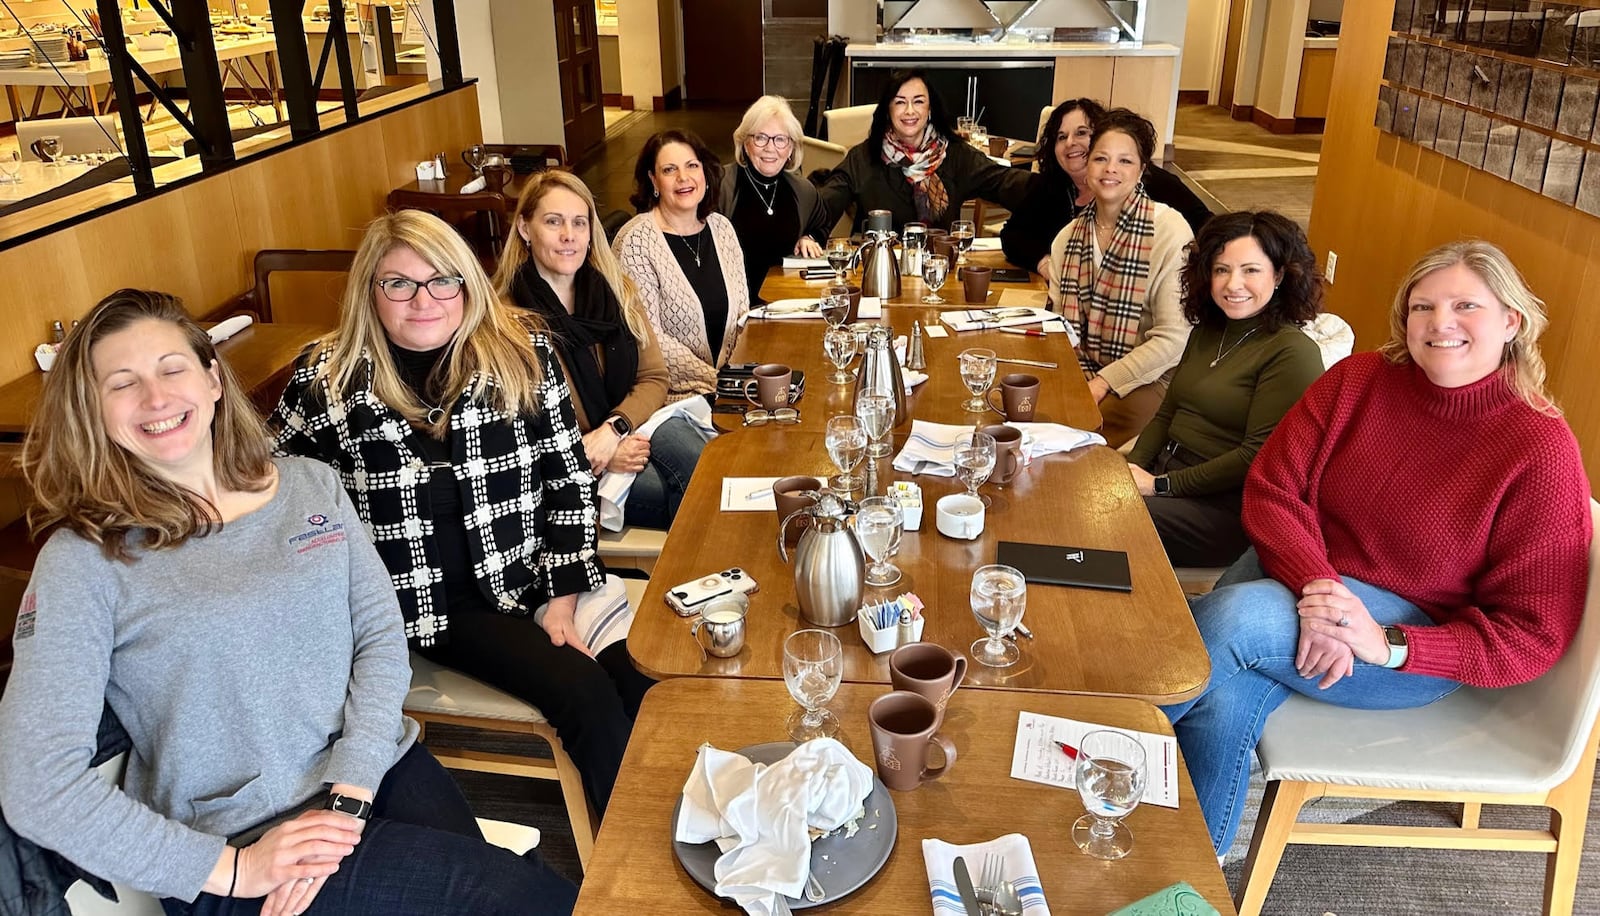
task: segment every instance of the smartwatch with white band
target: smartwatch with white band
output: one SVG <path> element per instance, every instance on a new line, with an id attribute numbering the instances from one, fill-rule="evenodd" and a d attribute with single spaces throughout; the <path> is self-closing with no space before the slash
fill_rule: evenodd
<path id="1" fill-rule="evenodd" d="M 1388 626 L 1383 628 L 1390 651 L 1389 659 L 1385 662 L 1384 667 L 1393 669 L 1401 667 L 1407 659 L 1409 650 L 1407 637 L 1404 631 L 1398 627 Z"/>

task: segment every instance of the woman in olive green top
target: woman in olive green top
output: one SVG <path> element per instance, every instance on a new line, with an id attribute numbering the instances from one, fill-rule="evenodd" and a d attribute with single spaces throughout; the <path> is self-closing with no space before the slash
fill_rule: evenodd
<path id="1" fill-rule="evenodd" d="M 1183 313 L 1194 327 L 1163 402 L 1128 457 L 1131 471 L 1173 566 L 1228 566 L 1250 546 L 1240 520 L 1242 489 L 1250 463 L 1285 413 L 1324 369 L 1318 346 L 1299 329 L 1318 314 L 1322 292 L 1314 256 L 1303 232 L 1293 221 L 1269 210 L 1217 215 L 1202 228 L 1183 274 Z"/>

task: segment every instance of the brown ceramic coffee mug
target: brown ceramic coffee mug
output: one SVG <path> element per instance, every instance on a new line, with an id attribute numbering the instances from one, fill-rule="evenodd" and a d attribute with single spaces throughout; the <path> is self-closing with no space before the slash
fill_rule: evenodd
<path id="1" fill-rule="evenodd" d="M 939 724 L 938 711 L 932 702 L 919 694 L 897 690 L 876 698 L 869 708 L 869 721 L 878 776 L 888 788 L 900 791 L 917 789 L 922 783 L 945 775 L 956 760 L 956 749 L 951 739 L 935 734 Z M 936 745 L 944 751 L 943 766 L 931 770 L 927 765 L 929 748 Z"/>
<path id="2" fill-rule="evenodd" d="M 982 304 L 986 302 L 989 291 L 992 272 L 990 268 L 978 266 L 968 266 L 961 271 L 961 277 L 964 291 L 965 301 L 970 304 Z"/>
<path id="3" fill-rule="evenodd" d="M 1025 466 L 1025 461 L 1022 449 L 1022 432 L 1015 427 L 1001 424 L 982 427 L 979 431 L 993 437 L 996 445 L 995 456 L 995 465 L 988 480 L 1002 487 L 1012 482 Z"/>
<path id="4" fill-rule="evenodd" d="M 807 476 L 792 476 L 779 479 L 772 486 L 776 508 L 777 521 L 780 525 L 793 513 L 810 507 L 816 503 L 818 493 L 826 489 L 826 485 L 816 478 Z M 801 518 L 787 529 L 785 542 L 791 549 L 796 546 L 810 519 Z"/>
<path id="5" fill-rule="evenodd" d="M 890 680 L 895 690 L 915 693 L 933 702 L 938 712 L 938 720 L 941 725 L 946 706 L 951 696 L 963 681 L 967 668 L 967 659 L 935 643 L 915 642 L 898 647 L 889 657 Z"/>
<path id="6" fill-rule="evenodd" d="M 1036 376 L 1024 373 L 1010 373 L 999 379 L 999 390 L 1002 405 L 998 407 L 990 400 L 990 408 L 1002 414 L 1010 422 L 1029 422 L 1034 420 L 1040 387 L 1040 379 Z"/>
<path id="7" fill-rule="evenodd" d="M 751 379 L 745 382 L 744 391 L 747 400 L 767 410 L 774 410 L 788 405 L 792 372 L 789 366 L 781 364 L 765 364 L 754 368 Z M 757 386 L 752 394 L 751 385 Z"/>
<path id="8" fill-rule="evenodd" d="M 988 151 L 991 156 L 998 157 L 1004 156 L 1010 144 L 1010 140 L 1005 137 L 999 137 L 991 136 L 988 140 Z"/>
<path id="9" fill-rule="evenodd" d="M 858 318 L 862 294 L 861 286 L 852 284 L 847 287 L 849 298 L 849 307 L 845 323 L 848 324 L 856 322 Z"/>

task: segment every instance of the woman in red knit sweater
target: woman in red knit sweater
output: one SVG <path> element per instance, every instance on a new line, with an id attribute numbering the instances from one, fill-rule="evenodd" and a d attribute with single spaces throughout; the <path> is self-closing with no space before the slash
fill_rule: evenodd
<path id="1" fill-rule="evenodd" d="M 1537 678 L 1568 648 L 1582 615 L 1590 536 L 1589 489 L 1574 436 L 1544 389 L 1545 369 L 1536 343 L 1546 324 L 1543 306 L 1502 251 L 1483 241 L 1465 241 L 1433 249 L 1412 267 L 1393 304 L 1390 339 L 1378 352 L 1353 355 L 1330 369 L 1287 414 L 1254 461 L 1244 489 L 1243 521 L 1254 546 L 1192 610 L 1211 657 L 1211 680 L 1200 698 L 1168 708 L 1218 853 L 1231 846 L 1244 804 L 1250 759 L 1267 716 L 1293 692 L 1354 709 L 1396 709 L 1427 705 L 1461 686 L 1504 687 Z"/>

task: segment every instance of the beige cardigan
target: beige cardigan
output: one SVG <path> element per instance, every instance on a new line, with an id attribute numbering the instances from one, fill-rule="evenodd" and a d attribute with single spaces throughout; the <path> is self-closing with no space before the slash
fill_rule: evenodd
<path id="1" fill-rule="evenodd" d="M 1101 369 L 1099 374 L 1119 397 L 1124 397 L 1137 388 L 1169 378 L 1181 358 L 1192 327 L 1182 314 L 1181 275 L 1187 259 L 1185 248 L 1193 239 L 1193 232 L 1180 213 L 1157 201 L 1154 205 L 1155 234 L 1152 243 L 1148 292 L 1139 327 L 1140 343 L 1121 358 Z M 1076 219 L 1063 228 L 1052 242 L 1046 276 L 1048 297 L 1053 311 L 1060 311 L 1060 279 L 1064 249 Z M 1090 218 L 1087 211 L 1077 219 Z"/>
<path id="2" fill-rule="evenodd" d="M 712 213 L 707 221 L 728 292 L 728 316 L 718 354 L 710 353 L 704 313 L 698 298 L 650 212 L 633 217 L 618 233 L 612 246 L 624 269 L 639 289 L 668 368 L 668 403 L 715 391 L 718 366 L 726 364 L 735 347 L 744 314 L 749 311 L 749 298 L 741 248 L 731 222 L 720 214 Z"/>

